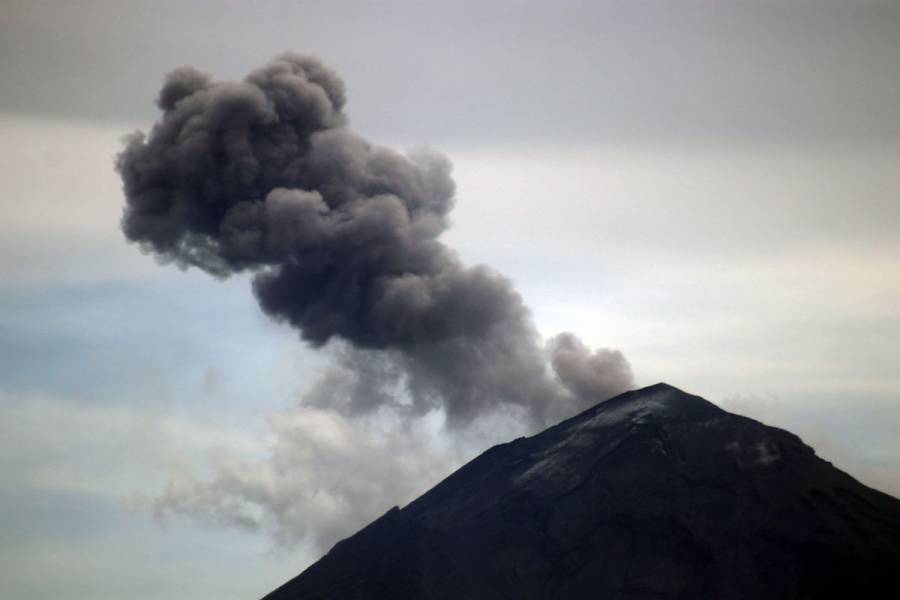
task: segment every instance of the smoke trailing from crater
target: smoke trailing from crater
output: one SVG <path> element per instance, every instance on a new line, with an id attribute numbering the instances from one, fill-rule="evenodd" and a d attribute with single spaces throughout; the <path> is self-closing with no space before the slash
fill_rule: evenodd
<path id="1" fill-rule="evenodd" d="M 185 267 L 196 267 L 218 277 L 250 271 L 256 296 L 265 313 L 296 328 L 304 340 L 317 347 L 337 339 L 344 349 L 331 383 L 349 392 L 333 407 L 350 413 L 371 411 L 390 403 L 415 415 L 443 408 L 450 426 L 463 425 L 485 412 L 511 410 L 539 426 L 624 390 L 633 383 L 628 363 L 619 352 L 592 353 L 573 334 L 563 334 L 544 347 L 523 301 L 507 278 L 484 266 L 467 267 L 438 237 L 447 227 L 455 191 L 448 159 L 425 148 L 403 154 L 369 143 L 346 126 L 344 85 L 338 76 L 315 58 L 286 53 L 237 82 L 219 82 L 193 68 L 181 68 L 168 75 L 156 101 L 163 115 L 148 133 L 131 135 L 117 162 L 127 200 L 122 225 L 126 237 L 160 259 Z M 324 380 L 315 401 L 327 403 L 329 385 Z"/>

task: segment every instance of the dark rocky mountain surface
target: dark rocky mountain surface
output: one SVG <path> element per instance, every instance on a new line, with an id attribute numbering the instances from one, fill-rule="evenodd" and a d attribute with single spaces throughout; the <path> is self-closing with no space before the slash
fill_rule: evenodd
<path id="1" fill-rule="evenodd" d="M 899 598 L 900 574 L 900 500 L 868 488 L 815 455 L 796 435 L 727 412 L 702 399 L 662 383 L 615 397 L 536 435 L 491 448 L 403 509 L 395 508 L 334 548 L 300 575 L 268 595 L 264 600 L 489 599 L 588 599 L 633 600 L 668 599 L 744 599 Z"/>

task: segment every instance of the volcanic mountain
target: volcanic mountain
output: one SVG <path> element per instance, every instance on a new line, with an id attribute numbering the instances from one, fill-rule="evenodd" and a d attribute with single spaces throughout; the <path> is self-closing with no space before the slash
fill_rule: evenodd
<path id="1" fill-rule="evenodd" d="M 354 535 L 340 542 L 318 562 L 268 596 L 264 600 L 571 599 L 647 600 L 652 599 L 749 599 L 897 598 L 900 573 L 900 500 L 866 487 L 820 458 L 794 434 L 725 411 L 705 400 L 662 383 L 613 398 L 540 433 L 491 448 L 404 508 L 393 509 Z"/>

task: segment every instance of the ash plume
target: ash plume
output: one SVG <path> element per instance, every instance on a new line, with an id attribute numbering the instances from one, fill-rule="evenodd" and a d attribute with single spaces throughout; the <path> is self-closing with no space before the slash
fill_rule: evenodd
<path id="1" fill-rule="evenodd" d="M 398 402 L 395 389 L 402 389 L 402 408 L 415 415 L 443 408 L 450 426 L 465 425 L 484 413 L 508 410 L 540 426 L 629 388 L 632 382 L 628 362 L 616 352 L 593 354 L 570 333 L 544 347 L 522 300 L 508 279 L 484 266 L 467 267 L 438 238 L 447 227 L 455 191 L 448 159 L 425 148 L 403 154 L 369 143 L 347 127 L 345 87 L 339 77 L 315 58 L 285 53 L 238 82 L 220 82 L 192 68 L 181 68 L 167 76 L 156 102 L 163 114 L 148 134 L 134 133 L 117 160 L 127 202 L 121 225 L 126 237 L 160 259 L 185 267 L 197 267 L 217 277 L 251 271 L 257 301 L 267 314 L 296 328 L 305 341 L 319 347 L 337 339 L 348 348 L 342 367 L 354 381 L 344 386 L 358 396 L 340 405 L 345 412 L 365 412 Z"/>

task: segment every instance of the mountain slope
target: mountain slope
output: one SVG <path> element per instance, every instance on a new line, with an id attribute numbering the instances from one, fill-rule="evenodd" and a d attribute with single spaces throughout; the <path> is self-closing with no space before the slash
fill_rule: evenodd
<path id="1" fill-rule="evenodd" d="M 493 447 L 401 510 L 395 508 L 353 536 L 337 544 L 327 555 L 264 600 L 385 599 L 638 599 L 893 598 L 898 594 L 887 591 L 900 571 L 900 501 L 866 487 L 820 458 L 795 435 L 719 409 L 714 405 L 663 383 L 616 397 L 536 435 Z"/>

